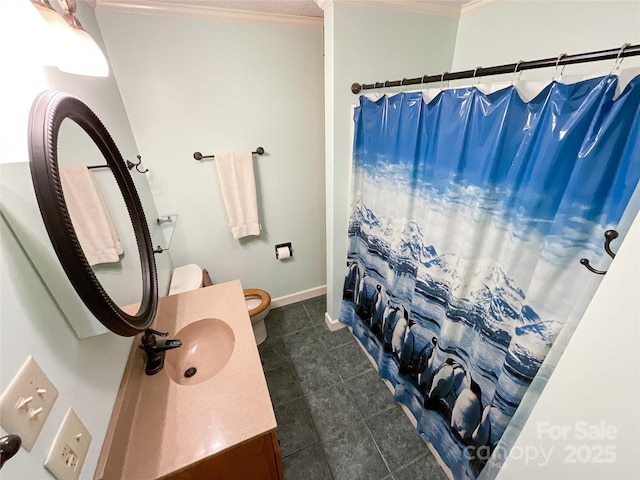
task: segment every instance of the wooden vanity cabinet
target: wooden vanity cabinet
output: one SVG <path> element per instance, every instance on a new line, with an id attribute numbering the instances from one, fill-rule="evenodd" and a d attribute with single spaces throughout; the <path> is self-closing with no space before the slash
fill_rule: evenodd
<path id="1" fill-rule="evenodd" d="M 179 294 L 160 298 L 154 328 L 169 332 L 180 332 L 186 327 L 204 319 L 228 319 L 225 323 L 234 332 L 233 352 L 224 368 L 208 379 L 190 384 L 181 384 L 174 380 L 165 369 L 156 375 L 145 375 L 146 356 L 138 347 L 139 341 L 133 342 L 94 478 L 101 480 L 283 480 L 284 476 L 277 435 L 277 423 L 274 412 L 240 281 L 235 280 Z"/>
<path id="2" fill-rule="evenodd" d="M 271 431 L 227 450 L 219 454 L 196 463 L 181 471 L 164 478 L 168 480 L 277 480 L 284 480 L 281 457 L 276 432 Z"/>

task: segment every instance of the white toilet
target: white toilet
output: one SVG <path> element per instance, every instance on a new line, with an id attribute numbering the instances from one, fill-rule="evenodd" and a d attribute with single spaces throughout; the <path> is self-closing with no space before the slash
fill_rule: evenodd
<path id="1" fill-rule="evenodd" d="M 270 310 L 271 297 L 268 292 L 258 289 L 244 289 L 245 301 L 252 324 L 255 339 L 258 346 L 268 337 L 264 320 Z M 174 269 L 172 275 L 169 292 L 169 295 L 172 295 L 196 289 L 213 284 L 208 272 L 195 264 L 188 264 Z"/>

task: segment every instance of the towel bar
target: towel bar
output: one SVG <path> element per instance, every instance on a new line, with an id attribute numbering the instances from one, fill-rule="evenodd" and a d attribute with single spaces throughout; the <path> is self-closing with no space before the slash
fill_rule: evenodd
<path id="1" fill-rule="evenodd" d="M 130 171 L 131 170 L 135 167 L 136 170 L 140 173 L 144 173 L 148 172 L 148 169 L 142 170 L 141 171 L 139 167 L 141 164 L 141 156 L 137 154 L 138 162 L 134 163 L 129 160 L 126 160 L 127 167 Z M 108 168 L 110 167 L 106 164 L 104 165 L 97 165 L 89 166 L 86 168 L 91 169 Z"/>
<path id="2" fill-rule="evenodd" d="M 194 159 L 199 161 L 200 160 L 206 158 L 215 158 L 215 155 L 210 155 L 204 156 L 199 152 L 194 152 L 193 157 Z M 253 151 L 252 154 L 263 155 L 265 151 L 262 147 L 257 147 L 256 151 Z"/>

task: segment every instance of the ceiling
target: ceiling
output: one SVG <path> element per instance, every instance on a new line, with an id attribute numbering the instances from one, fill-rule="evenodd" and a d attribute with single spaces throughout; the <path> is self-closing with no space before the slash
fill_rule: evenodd
<path id="1" fill-rule="evenodd" d="M 134 8 L 141 13 L 143 9 L 149 13 L 153 10 L 214 10 L 244 12 L 272 15 L 281 15 L 314 19 L 319 19 L 323 17 L 323 11 L 318 4 L 325 5 L 331 4 L 333 0 L 189 0 L 96 0 L 97 8 L 109 9 Z M 342 3 L 349 3 L 367 6 L 372 6 L 452 16 L 459 16 L 463 6 L 488 1 L 486 0 L 338 0 Z"/>

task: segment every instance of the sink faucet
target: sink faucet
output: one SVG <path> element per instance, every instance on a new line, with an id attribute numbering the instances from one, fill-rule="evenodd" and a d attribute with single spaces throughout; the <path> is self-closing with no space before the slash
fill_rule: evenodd
<path id="1" fill-rule="evenodd" d="M 141 344 L 139 348 L 145 351 L 147 356 L 147 361 L 145 371 L 146 375 L 153 375 L 162 370 L 164 363 L 165 351 L 182 346 L 182 341 L 178 339 L 157 340 L 156 335 L 165 337 L 168 336 L 168 332 L 160 332 L 149 328 L 145 330 L 145 332 L 141 340 Z"/>

